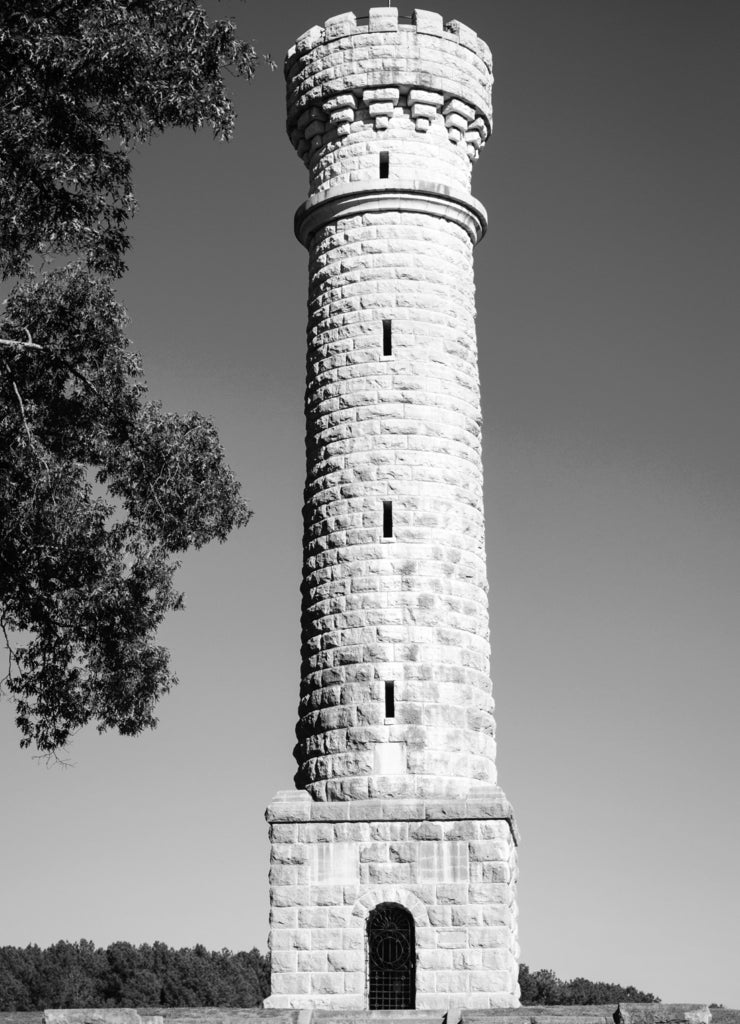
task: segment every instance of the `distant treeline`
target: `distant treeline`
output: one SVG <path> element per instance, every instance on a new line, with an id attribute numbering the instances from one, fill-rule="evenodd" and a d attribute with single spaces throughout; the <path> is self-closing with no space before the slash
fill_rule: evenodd
<path id="1" fill-rule="evenodd" d="M 43 950 L 34 944 L 24 948 L 0 947 L 0 1011 L 29 1011 L 48 1008 L 135 1007 L 259 1006 L 270 991 L 269 959 L 254 948 L 250 952 L 208 951 L 203 945 L 177 950 L 160 942 L 136 947 L 127 942 L 115 942 L 105 950 L 86 940 L 73 943 L 61 941 Z M 654 995 L 624 986 L 579 978 L 563 982 L 550 970 L 531 971 L 525 963 L 520 965 L 521 1002 L 525 1005 L 615 1004 L 620 1002 L 660 1002 Z"/>
<path id="2" fill-rule="evenodd" d="M 60 941 L 44 950 L 33 944 L 24 948 L 0 947 L 0 1011 L 23 1011 L 50 1008 L 211 1006 L 240 1007 L 258 1006 L 270 991 L 269 960 L 255 948 L 248 952 L 211 952 L 201 945 L 187 949 L 174 949 L 161 942 L 136 947 L 127 942 L 115 942 L 105 950 L 88 941 L 73 942 Z"/>
<path id="3" fill-rule="evenodd" d="M 522 963 L 519 969 L 519 980 L 521 991 L 521 1003 L 526 1006 L 533 1005 L 587 1005 L 616 1004 L 620 1002 L 655 1003 L 661 1001 L 655 995 L 641 991 L 632 986 L 623 986 L 618 984 L 602 982 L 593 982 L 581 977 L 568 981 L 562 981 L 550 970 L 531 971 L 526 964 Z"/>

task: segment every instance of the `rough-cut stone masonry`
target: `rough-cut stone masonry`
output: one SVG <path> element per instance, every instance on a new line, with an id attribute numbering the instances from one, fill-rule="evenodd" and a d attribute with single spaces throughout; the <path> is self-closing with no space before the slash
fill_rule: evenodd
<path id="1" fill-rule="evenodd" d="M 428 1009 L 509 1007 L 517 1004 L 516 830 L 510 806 L 496 783 L 493 701 L 490 673 L 473 248 L 486 229 L 486 212 L 470 193 L 471 166 L 491 130 L 491 62 L 489 49 L 465 26 L 420 9 L 404 22 L 395 8 L 372 8 L 367 19 L 344 13 L 303 34 L 286 59 L 289 135 L 310 170 L 309 197 L 296 213 L 296 234 L 309 250 L 309 277 L 301 681 L 295 793 L 279 794 L 270 808 L 272 1007 L 366 1008 L 371 1001 L 368 938 L 377 907 L 390 907 L 413 937 L 413 978 L 393 1005 Z M 389 980 L 387 998 L 399 995 Z"/>
<path id="2" fill-rule="evenodd" d="M 433 158 L 437 164 L 436 180 L 467 187 L 470 179 L 470 164 L 490 134 L 492 66 L 489 47 L 458 20 L 444 23 L 441 15 L 416 9 L 409 25 L 399 20 L 397 8 L 374 8 L 364 24 L 351 13 L 341 14 L 305 32 L 289 52 L 285 66 L 288 83 L 288 131 L 295 147 L 311 171 L 311 189 L 328 187 L 341 181 L 357 180 L 362 174 L 365 155 L 356 140 L 371 125 L 372 153 L 386 145 L 402 148 L 409 171 Z M 411 127 L 411 139 L 403 129 Z"/>
<path id="3" fill-rule="evenodd" d="M 311 248 L 307 401 L 308 468 L 305 500 L 304 635 L 298 782 L 320 798 L 448 794 L 463 795 L 471 781 L 495 782 L 480 446 L 480 415 L 474 327 L 472 244 L 465 231 L 443 219 L 400 211 L 341 220 L 318 233 Z M 388 775 L 379 770 L 379 745 L 400 744 L 401 768 Z M 396 714 L 386 722 L 383 692 L 387 680 L 396 682 Z M 383 501 L 393 500 L 393 539 L 383 539 Z M 392 321 L 393 356 L 382 356 L 383 319 Z"/>
<path id="4" fill-rule="evenodd" d="M 446 1008 L 452 1004 L 472 1008 L 511 1005 L 518 970 L 515 827 L 510 805 L 494 786 L 477 801 L 376 800 L 315 803 L 306 793 L 293 791 L 278 794 L 269 811 L 271 850 L 271 923 L 272 991 L 269 1006 L 362 1007 L 366 988 L 366 926 L 369 913 L 377 904 L 392 903 L 408 909 L 414 920 L 417 947 L 416 1008 Z"/>

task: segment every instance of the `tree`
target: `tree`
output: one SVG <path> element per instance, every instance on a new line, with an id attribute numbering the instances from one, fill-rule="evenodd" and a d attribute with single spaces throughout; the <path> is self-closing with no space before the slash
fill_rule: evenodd
<path id="1" fill-rule="evenodd" d="M 115 942 L 105 950 L 96 948 L 93 943 L 81 939 L 79 943 L 59 942 L 44 950 L 32 945 L 26 948 L 0 947 L 0 1011 L 39 1010 L 48 1007 L 121 1007 L 221 1006 L 244 1007 L 259 1006 L 270 991 L 269 960 L 254 949 L 249 952 L 209 952 L 202 945 L 191 949 L 173 949 L 160 942 L 136 947 L 127 942 Z"/>
<path id="2" fill-rule="evenodd" d="M 543 969 L 532 972 L 524 962 L 519 965 L 519 981 L 522 1006 L 541 1005 L 591 1005 L 616 1004 L 620 1002 L 661 1002 L 654 994 L 639 991 L 633 986 L 623 986 L 615 983 L 593 982 L 581 977 L 568 981 L 560 980 L 552 970 Z"/>
<path id="3" fill-rule="evenodd" d="M 0 45 L 3 55 L 0 76 L 1 113 L 0 118 L 0 248 L 3 277 L 28 271 L 35 254 L 83 254 L 94 269 L 119 275 L 128 243 L 127 222 L 134 210 L 130 155 L 137 145 L 173 126 L 199 128 L 207 122 L 220 139 L 231 136 L 235 117 L 223 83 L 224 70 L 250 78 L 254 73 L 257 55 L 251 46 L 237 37 L 233 24 L 223 20 L 211 24 L 197 0 L 5 0 L 0 9 Z"/>
<path id="4" fill-rule="evenodd" d="M 88 722 L 129 736 L 156 725 L 156 702 L 175 683 L 165 649 L 156 643 L 157 630 L 167 612 L 183 605 L 173 582 L 178 553 L 226 536 L 251 518 L 211 421 L 198 413 L 175 416 L 147 398 L 140 360 L 128 348 L 125 310 L 116 302 L 113 281 L 123 273 L 129 221 L 135 206 L 131 183 L 131 154 L 136 146 L 172 126 L 211 127 L 218 138 L 230 137 L 235 116 L 224 86 L 224 71 L 251 78 L 257 62 L 254 50 L 237 36 L 231 22 L 210 22 L 196 0 L 8 0 L 0 11 L 0 167 L 0 266 L 4 278 L 17 277 L 0 320 L 0 626 L 8 653 L 7 669 L 0 681 L 15 705 L 22 746 L 53 754 Z M 48 270 L 48 262 L 70 256 L 79 260 Z"/>

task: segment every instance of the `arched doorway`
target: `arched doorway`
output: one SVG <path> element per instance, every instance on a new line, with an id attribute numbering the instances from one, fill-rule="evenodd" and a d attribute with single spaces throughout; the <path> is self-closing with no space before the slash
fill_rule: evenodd
<path id="1" fill-rule="evenodd" d="M 415 1009 L 415 970 L 416 966 L 414 922 L 410 913 L 398 904 L 385 903 L 379 905 L 370 913 L 367 925 L 369 1010 Z"/>

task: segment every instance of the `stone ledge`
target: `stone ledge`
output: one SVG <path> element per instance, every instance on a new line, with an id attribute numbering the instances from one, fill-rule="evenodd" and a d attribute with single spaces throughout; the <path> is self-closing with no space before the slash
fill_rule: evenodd
<path id="1" fill-rule="evenodd" d="M 320 191 L 303 203 L 295 214 L 295 233 L 300 242 L 308 247 L 314 234 L 328 223 L 344 218 L 370 213 L 395 212 L 422 213 L 452 221 L 465 229 L 474 245 L 482 238 L 487 228 L 486 209 L 473 197 L 432 182 L 394 180 L 390 182 L 375 182 L 371 185 L 342 185 Z"/>
<path id="2" fill-rule="evenodd" d="M 615 1011 L 612 1004 L 593 1006 L 537 1006 L 508 1009 L 469 1010 L 459 1007 L 447 1011 L 429 1010 L 390 1010 L 386 1011 L 289 1009 L 235 1008 L 164 1008 L 151 1011 L 117 1008 L 85 1009 L 49 1009 L 44 1011 L 43 1024 L 162 1024 L 252 1024 L 382 1024 L 493 1024 L 711 1024 L 711 1013 L 706 1004 L 619 1004 Z"/>
<path id="3" fill-rule="evenodd" d="M 642 1004 L 618 1004 L 616 1009 L 612 1010 L 613 1004 L 582 1006 L 577 1005 L 520 1007 L 513 1009 L 459 1010 L 458 1024 L 530 1024 L 639 1024 L 711 1024 L 711 1012 L 706 1004 L 674 1004 L 646 1003 Z M 447 1024 L 454 1024 L 449 1017 Z"/>
<path id="4" fill-rule="evenodd" d="M 304 790 L 278 791 L 264 814 L 269 823 L 345 822 L 505 820 L 509 823 L 515 843 L 519 844 L 519 834 L 512 807 L 502 790 L 496 786 L 488 786 L 464 799 L 423 800 L 398 798 L 383 800 L 314 801 Z"/>

